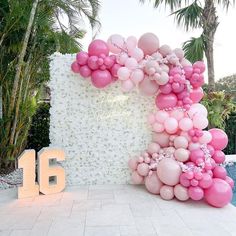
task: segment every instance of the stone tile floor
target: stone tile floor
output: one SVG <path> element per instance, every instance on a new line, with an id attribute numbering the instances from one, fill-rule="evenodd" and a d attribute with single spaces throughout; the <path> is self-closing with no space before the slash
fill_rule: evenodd
<path id="1" fill-rule="evenodd" d="M 236 209 L 233 205 L 229 205 L 222 209 L 213 208 L 201 202 L 194 202 L 189 201 L 184 203 L 175 200 L 171 201 L 165 201 L 156 196 L 147 193 L 143 187 L 127 185 L 98 185 L 94 186 L 89 186 L 69 187 L 62 193 L 47 196 L 43 195 L 34 198 L 17 200 L 16 197 L 16 189 L 0 190 L 0 235 L 5 236 L 9 235 L 13 236 L 20 235 L 26 236 L 30 235 L 37 236 L 50 235 L 82 236 L 231 236 L 236 236 Z"/>

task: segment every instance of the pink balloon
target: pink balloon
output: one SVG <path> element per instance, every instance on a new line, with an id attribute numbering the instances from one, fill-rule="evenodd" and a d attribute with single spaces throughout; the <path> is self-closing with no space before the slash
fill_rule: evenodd
<path id="1" fill-rule="evenodd" d="M 157 36 L 155 34 L 151 33 L 146 33 L 142 35 L 138 41 L 138 47 L 142 49 L 145 55 L 150 55 L 157 51 L 159 47 L 159 40 Z"/>
<path id="2" fill-rule="evenodd" d="M 187 173 L 182 173 L 180 176 L 180 184 L 185 187 L 189 187 L 190 185 L 190 181 L 187 177 Z"/>
<path id="3" fill-rule="evenodd" d="M 169 116 L 168 112 L 160 110 L 158 111 L 157 111 L 155 116 L 157 121 L 160 123 L 164 123 L 166 120 L 167 118 L 168 120 Z"/>
<path id="4" fill-rule="evenodd" d="M 153 194 L 160 194 L 160 190 L 163 185 L 163 184 L 160 180 L 155 172 L 153 172 L 152 175 L 146 177 L 145 180 L 145 186 L 148 191 Z"/>
<path id="5" fill-rule="evenodd" d="M 181 148 L 187 149 L 188 145 L 188 141 L 185 137 L 181 136 L 179 136 L 175 138 L 174 141 L 174 145 L 176 149 Z"/>
<path id="6" fill-rule="evenodd" d="M 139 84 L 139 88 L 140 90 L 143 95 L 151 96 L 157 93 L 159 87 L 156 82 L 151 80 L 147 77 L 145 77 Z"/>
<path id="7" fill-rule="evenodd" d="M 133 171 L 137 169 L 138 162 L 136 158 L 133 158 L 129 160 L 128 163 L 129 168 Z"/>
<path id="8" fill-rule="evenodd" d="M 107 42 L 109 49 L 111 52 L 116 54 L 121 52 L 124 48 L 125 42 L 125 40 L 121 35 L 115 34 L 109 37 Z"/>
<path id="9" fill-rule="evenodd" d="M 150 143 L 147 150 L 149 154 L 158 153 L 160 149 L 160 145 L 156 143 L 152 142 L 153 143 Z"/>
<path id="10" fill-rule="evenodd" d="M 176 109 L 170 112 L 170 116 L 174 118 L 178 121 L 182 119 L 184 116 L 184 112 L 182 110 Z"/>
<path id="11" fill-rule="evenodd" d="M 232 189 L 234 188 L 234 180 L 228 176 L 227 175 L 225 181 L 229 184 Z"/>
<path id="12" fill-rule="evenodd" d="M 112 81 L 112 77 L 109 71 L 107 70 L 97 70 L 93 72 L 92 71 L 91 81 L 93 85 L 97 88 L 103 88 L 110 84 Z"/>
<path id="13" fill-rule="evenodd" d="M 191 152 L 192 151 L 200 148 L 201 144 L 200 146 L 200 143 L 198 143 L 190 142 L 188 148 Z"/>
<path id="14" fill-rule="evenodd" d="M 113 77 L 118 78 L 117 71 L 118 73 L 118 70 L 122 67 L 118 64 L 114 64 L 111 69 L 111 73 Z"/>
<path id="15" fill-rule="evenodd" d="M 199 88 L 193 89 L 190 93 L 190 98 L 193 102 L 194 103 L 198 103 L 203 98 L 204 94 L 203 90 L 200 86 Z"/>
<path id="16" fill-rule="evenodd" d="M 171 93 L 172 89 L 172 87 L 170 83 L 166 83 L 168 84 L 162 85 L 158 88 L 160 88 L 160 92 L 163 94 L 167 94 Z"/>
<path id="17" fill-rule="evenodd" d="M 77 63 L 80 65 L 86 65 L 89 57 L 87 52 L 80 51 L 82 52 L 77 53 L 76 58 Z"/>
<path id="18" fill-rule="evenodd" d="M 208 131 L 211 133 L 212 137 L 212 139 L 210 143 L 209 144 L 214 148 L 217 150 L 222 150 L 227 147 L 228 142 L 228 138 L 225 132 L 222 130 L 215 128 L 211 129 Z"/>
<path id="19" fill-rule="evenodd" d="M 177 184 L 174 188 L 174 194 L 177 199 L 181 201 L 187 201 L 189 199 L 188 190 L 187 188 L 179 184 Z"/>
<path id="20" fill-rule="evenodd" d="M 190 159 L 192 162 L 196 162 L 197 159 L 200 158 L 204 160 L 205 156 L 203 151 L 200 149 L 194 149 L 196 150 L 192 150 L 190 153 Z"/>
<path id="21" fill-rule="evenodd" d="M 176 106 L 177 104 L 177 98 L 175 94 L 174 93 L 166 94 L 168 95 L 162 94 L 161 93 L 157 95 L 156 100 L 156 106 L 160 109 L 172 108 Z"/>
<path id="22" fill-rule="evenodd" d="M 215 150 L 212 146 L 208 144 L 207 147 L 208 151 L 209 151 L 211 156 L 213 156 L 215 152 Z"/>
<path id="23" fill-rule="evenodd" d="M 193 187 L 194 186 L 190 186 L 188 190 L 189 197 L 193 200 L 197 201 L 201 200 L 204 196 L 204 191 L 202 190 L 203 189 L 197 186 Z"/>
<path id="24" fill-rule="evenodd" d="M 142 184 L 144 180 L 144 178 L 135 171 L 133 171 L 131 177 L 132 182 L 135 184 Z"/>
<path id="25" fill-rule="evenodd" d="M 225 181 L 221 179 L 215 178 L 213 179 L 213 183 L 211 187 L 205 190 L 205 199 L 208 204 L 219 208 L 223 207 L 229 203 L 232 199 L 233 194 L 230 185 Z"/>
<path id="26" fill-rule="evenodd" d="M 118 64 L 123 65 L 124 65 L 126 61 L 129 57 L 127 53 L 123 52 L 122 52 L 116 56 L 116 60 Z"/>
<path id="27" fill-rule="evenodd" d="M 207 189 L 208 188 L 212 185 L 213 181 L 211 176 L 207 173 L 203 173 L 202 176 L 202 178 L 199 182 L 199 186 L 204 189 Z"/>
<path id="28" fill-rule="evenodd" d="M 128 58 L 125 62 L 125 67 L 126 67 L 131 70 L 137 69 L 138 68 L 138 64 L 136 59 L 132 58 Z"/>
<path id="29" fill-rule="evenodd" d="M 126 44 L 125 44 L 127 51 L 128 49 L 129 54 L 131 54 L 131 53 L 135 48 L 137 45 L 137 38 L 133 36 L 129 36 L 126 40 Z"/>
<path id="30" fill-rule="evenodd" d="M 115 62 L 114 58 L 113 60 L 111 56 L 108 56 L 104 58 L 104 64 L 107 68 L 111 68 L 114 64 Z"/>
<path id="31" fill-rule="evenodd" d="M 137 173 L 142 176 L 147 176 L 149 172 L 149 165 L 145 163 L 140 163 L 137 168 Z"/>
<path id="32" fill-rule="evenodd" d="M 170 80 L 169 79 L 168 73 L 164 72 L 161 72 L 160 77 L 159 75 L 157 80 L 156 78 L 156 82 L 160 85 L 163 85 L 168 84 L 166 83 Z"/>
<path id="33" fill-rule="evenodd" d="M 219 178 L 225 180 L 225 179 L 227 175 L 227 173 L 224 167 L 220 166 L 216 166 L 213 170 L 213 177 L 215 178 Z"/>
<path id="34" fill-rule="evenodd" d="M 160 190 L 160 195 L 162 199 L 166 200 L 170 200 L 174 198 L 174 192 L 173 187 L 167 185 L 163 185 Z"/>
<path id="35" fill-rule="evenodd" d="M 127 67 L 120 67 L 117 72 L 118 78 L 121 80 L 125 80 L 129 79 L 131 72 Z"/>
<path id="36" fill-rule="evenodd" d="M 144 55 L 143 51 L 139 48 L 137 48 L 133 49 L 133 50 L 130 55 L 131 55 L 131 57 L 136 59 L 138 62 L 142 60 L 144 56 Z"/>
<path id="37" fill-rule="evenodd" d="M 166 55 L 171 54 L 172 50 L 171 49 L 168 45 L 163 45 L 159 48 L 159 52 L 164 56 L 168 56 Z"/>
<path id="38" fill-rule="evenodd" d="M 95 70 L 99 68 L 99 66 L 97 62 L 98 62 L 98 57 L 96 56 L 91 56 L 88 58 L 88 62 L 87 63 L 89 67 L 93 70 Z"/>
<path id="39" fill-rule="evenodd" d="M 223 152 L 220 150 L 216 150 L 214 153 L 214 155 L 212 157 L 215 161 L 217 164 L 222 164 L 225 160 L 225 156 L 224 152 Z"/>
<path id="40" fill-rule="evenodd" d="M 179 128 L 184 131 L 187 131 L 193 128 L 193 123 L 191 119 L 186 117 L 184 118 L 182 118 L 179 122 Z"/>
<path id="41" fill-rule="evenodd" d="M 181 60 L 184 58 L 184 53 L 183 49 L 179 48 L 174 49 L 173 51 L 177 57 Z"/>
<path id="42" fill-rule="evenodd" d="M 192 105 L 191 106 L 187 113 L 190 118 L 192 118 L 196 115 L 204 115 L 202 116 L 207 117 L 208 113 L 206 107 L 201 104 L 197 103 Z"/>
<path id="43" fill-rule="evenodd" d="M 90 77 L 92 72 L 90 68 L 86 65 L 82 66 L 81 66 L 79 70 L 81 76 L 85 78 Z"/>
<path id="44" fill-rule="evenodd" d="M 164 123 L 164 126 L 167 133 L 172 134 L 176 133 L 178 129 L 178 123 L 176 119 L 171 117 L 169 117 L 169 119 L 168 117 Z"/>
<path id="45" fill-rule="evenodd" d="M 203 135 L 199 138 L 199 142 L 202 144 L 206 144 L 210 142 L 212 139 L 211 133 L 207 131 L 203 131 Z"/>
<path id="46" fill-rule="evenodd" d="M 208 125 L 208 119 L 202 115 L 198 114 L 196 114 L 195 116 L 194 114 L 193 121 L 193 126 L 196 128 L 201 129 L 205 129 Z"/>
<path id="47" fill-rule="evenodd" d="M 88 48 L 88 52 L 89 56 L 95 55 L 96 56 L 101 56 L 99 55 L 104 54 L 106 57 L 109 53 L 109 49 L 107 43 L 102 40 L 98 39 L 97 39 L 93 41 L 92 41 L 89 46 Z"/>
<path id="48" fill-rule="evenodd" d="M 196 68 L 200 70 L 200 73 L 203 73 L 205 70 L 205 65 L 203 61 L 198 61 L 194 63 L 193 66 L 194 70 Z"/>
<path id="49" fill-rule="evenodd" d="M 121 86 L 123 92 L 130 92 L 135 86 L 133 82 L 129 79 L 128 80 L 122 81 Z"/>
<path id="50" fill-rule="evenodd" d="M 76 61 L 71 64 L 71 68 L 74 73 L 79 73 L 80 69 L 80 65 L 76 62 L 78 61 Z"/>
<path id="51" fill-rule="evenodd" d="M 157 167 L 157 174 L 160 179 L 163 183 L 168 185 L 173 186 L 179 183 L 179 179 L 182 172 L 180 167 L 178 163 L 174 160 L 169 158 L 165 158 L 160 161 Z"/>
<path id="52" fill-rule="evenodd" d="M 144 78 L 144 74 L 142 70 L 141 69 L 138 69 L 134 70 L 131 74 L 130 78 L 135 84 L 139 84 Z"/>
<path id="53" fill-rule="evenodd" d="M 164 131 L 165 129 L 164 125 L 160 123 L 156 122 L 152 125 L 153 131 L 154 131 L 158 133 L 160 133 Z"/>
<path id="54" fill-rule="evenodd" d="M 187 150 L 183 148 L 179 148 L 175 151 L 174 155 L 176 160 L 181 162 L 185 162 L 189 159 L 189 155 L 191 153 Z"/>
<path id="55" fill-rule="evenodd" d="M 169 145 L 169 137 L 170 135 L 165 132 L 161 133 L 153 133 L 153 141 L 158 143 L 161 147 L 168 147 Z"/>

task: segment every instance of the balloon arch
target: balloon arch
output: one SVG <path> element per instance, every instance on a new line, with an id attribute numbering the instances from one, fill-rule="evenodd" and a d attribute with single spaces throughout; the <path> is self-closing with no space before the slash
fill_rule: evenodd
<path id="1" fill-rule="evenodd" d="M 223 207 L 231 201 L 234 182 L 227 174 L 225 169 L 222 165 L 225 159 L 225 155 L 222 151 L 227 145 L 228 139 L 224 131 L 217 129 L 204 130 L 208 127 L 207 111 L 205 107 L 199 103 L 203 96 L 203 91 L 201 87 L 204 83 L 203 73 L 206 65 L 200 60 L 192 64 L 185 58 L 183 50 L 179 48 L 173 50 L 167 45 L 160 46 L 158 37 L 152 33 L 146 33 L 137 40 L 134 36 L 126 38 L 116 34 L 110 36 L 107 42 L 97 39 L 91 42 L 88 48 L 88 52 L 79 52 L 71 66 L 73 72 L 78 73 L 85 78 L 91 78 L 91 83 L 97 88 L 101 89 L 114 82 L 119 82 L 123 92 L 129 92 L 137 87 L 142 95 L 155 96 L 157 111 L 149 115 L 148 120 L 153 133 L 153 140 L 142 154 L 129 160 L 128 164 L 132 172 L 131 178 L 134 184 L 145 184 L 148 191 L 161 196 L 164 200 L 170 200 L 175 197 L 182 202 L 191 199 L 197 201 L 204 198 L 207 203 L 215 207 Z"/>

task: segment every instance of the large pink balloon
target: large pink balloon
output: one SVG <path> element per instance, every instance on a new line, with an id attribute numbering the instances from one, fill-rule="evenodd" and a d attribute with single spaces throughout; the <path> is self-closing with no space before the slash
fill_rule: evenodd
<path id="1" fill-rule="evenodd" d="M 170 158 L 165 158 L 160 161 L 157 167 L 157 174 L 160 179 L 163 183 L 168 185 L 173 186 L 179 183 L 179 179 L 182 172 L 180 167 L 178 163 L 174 160 Z"/>
<path id="2" fill-rule="evenodd" d="M 204 95 L 203 90 L 200 86 L 199 88 L 193 89 L 190 93 L 190 99 L 194 102 L 192 103 L 197 103 L 202 99 Z"/>
<path id="3" fill-rule="evenodd" d="M 106 57 L 109 53 L 109 49 L 107 43 L 102 40 L 98 39 L 97 39 L 93 41 L 92 41 L 89 46 L 88 48 L 88 52 L 90 56 L 94 55 L 97 56 L 101 56 L 99 55 L 104 54 Z"/>
<path id="4" fill-rule="evenodd" d="M 146 177 L 145 180 L 145 186 L 147 190 L 151 193 L 156 194 L 160 194 L 160 189 L 163 185 L 163 184 L 160 180 L 155 172 L 153 172 L 152 175 Z"/>
<path id="5" fill-rule="evenodd" d="M 156 106 L 160 109 L 172 108 L 176 106 L 177 104 L 177 98 L 175 94 L 173 93 L 167 94 L 163 94 L 161 93 L 157 95 L 156 100 Z"/>
<path id="6" fill-rule="evenodd" d="M 142 94 L 144 95 L 151 96 L 157 93 L 159 87 L 155 81 L 151 80 L 147 77 L 143 79 L 139 84 L 139 88 Z"/>
<path id="7" fill-rule="evenodd" d="M 103 88 L 110 84 L 112 81 L 112 77 L 109 71 L 107 70 L 97 70 L 93 72 L 92 73 L 91 80 L 93 85 L 97 88 Z"/>
<path id="8" fill-rule="evenodd" d="M 138 47 L 142 49 L 145 55 L 150 55 L 157 51 L 159 47 L 159 40 L 157 36 L 155 34 L 151 33 L 146 33 L 142 35 L 138 41 Z"/>
<path id="9" fill-rule="evenodd" d="M 226 133 L 222 130 L 215 128 L 211 129 L 208 131 L 211 133 L 212 137 L 212 139 L 210 143 L 208 144 L 211 145 L 214 149 L 218 150 L 222 150 L 227 147 L 228 142 L 228 138 Z"/>
<path id="10" fill-rule="evenodd" d="M 221 179 L 215 178 L 213 179 L 213 183 L 211 187 L 205 190 L 205 199 L 207 203 L 215 207 L 221 208 L 228 204 L 232 199 L 233 194 L 230 185 L 225 181 Z"/>

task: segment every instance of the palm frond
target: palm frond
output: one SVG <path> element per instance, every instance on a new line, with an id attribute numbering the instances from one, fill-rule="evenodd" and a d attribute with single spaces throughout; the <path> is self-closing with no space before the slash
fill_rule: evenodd
<path id="1" fill-rule="evenodd" d="M 197 38 L 193 37 L 189 40 L 183 43 L 183 49 L 185 53 L 185 57 L 192 63 L 199 60 L 202 60 L 204 55 L 205 44 L 203 36 L 201 34 L 201 36 Z"/>
<path id="2" fill-rule="evenodd" d="M 226 11 L 230 8 L 228 7 L 231 7 L 235 5 L 235 0 L 217 0 L 216 3 L 222 6 L 223 6 L 223 7 Z"/>
<path id="3" fill-rule="evenodd" d="M 170 7 L 170 10 L 173 11 L 176 9 L 180 8 L 181 7 L 181 3 L 184 1 L 178 0 L 153 0 L 155 1 L 151 0 L 148 0 L 148 1 L 153 3 L 153 7 L 156 8 L 157 8 L 161 5 L 164 4 L 166 8 L 167 7 Z M 140 0 L 141 4 L 142 3 L 146 2 L 146 0 Z M 186 3 L 190 2 L 186 0 L 185 3 Z"/>
<path id="4" fill-rule="evenodd" d="M 175 15 L 175 19 L 176 19 L 178 25 L 182 25 L 188 32 L 189 28 L 199 28 L 202 26 L 201 23 L 201 18 L 203 10 L 201 6 L 199 5 L 197 1 L 194 1 L 193 3 L 186 7 L 180 9 L 172 13 L 171 15 Z"/>

